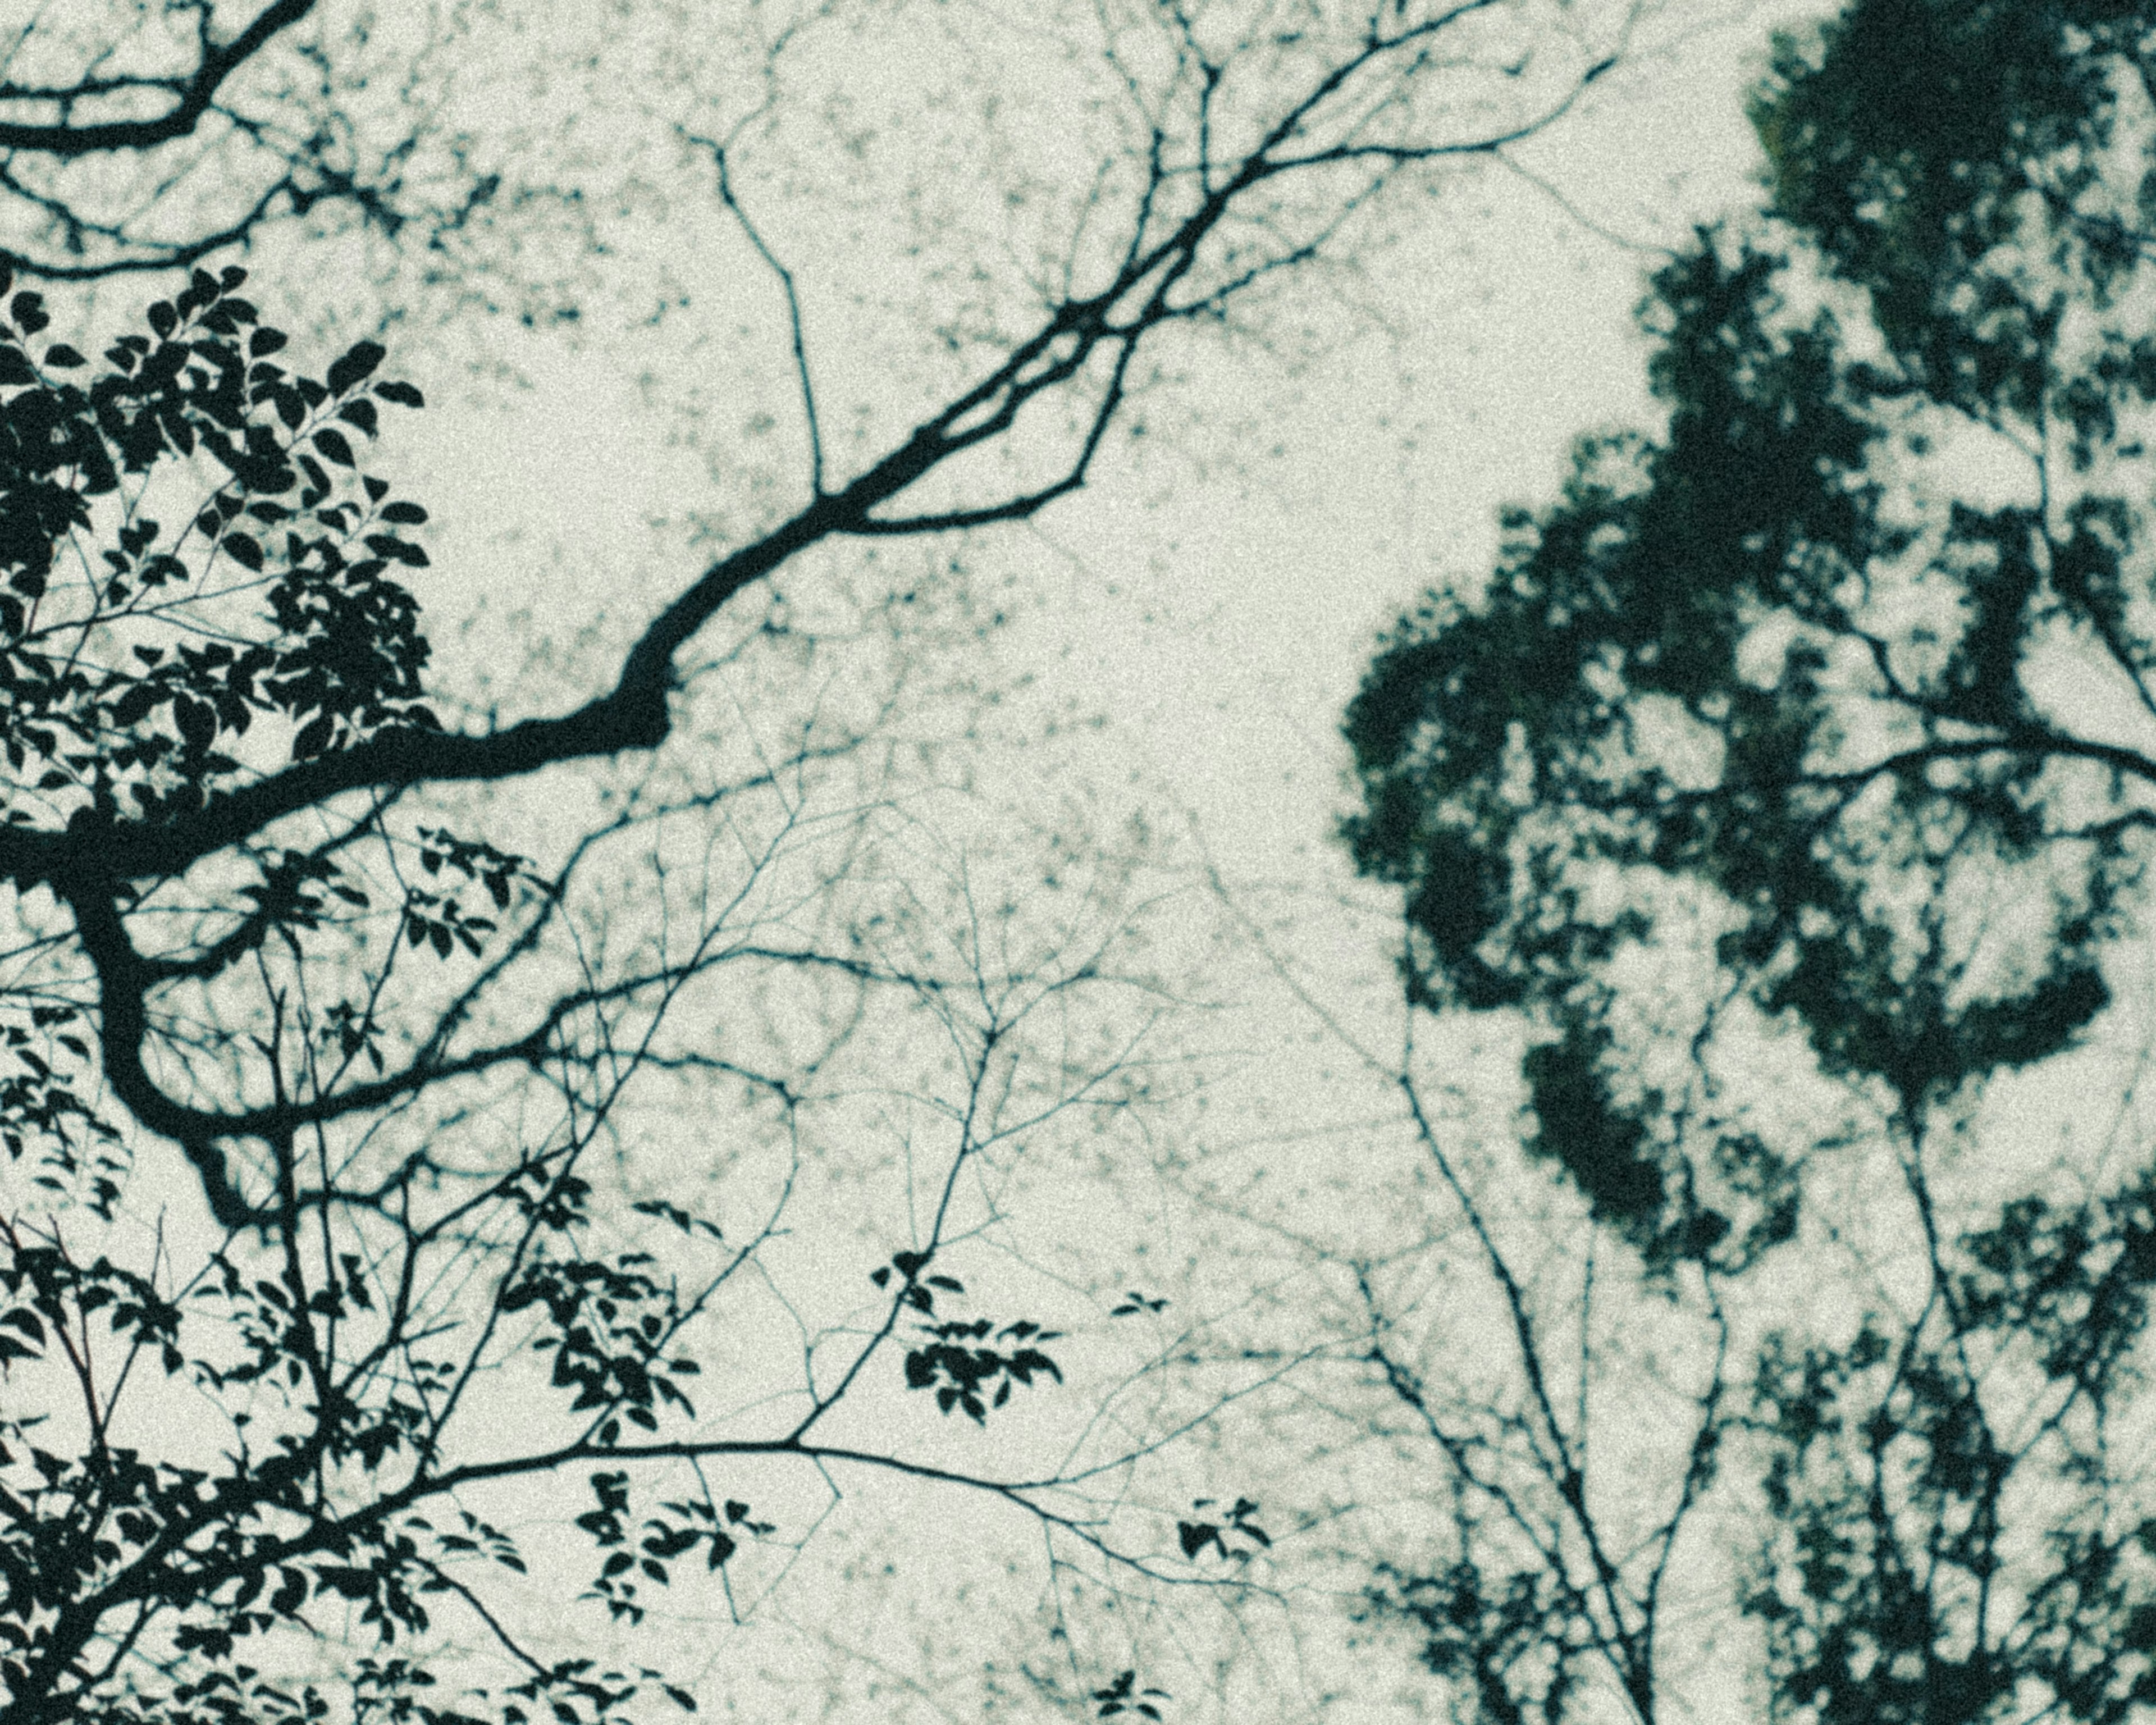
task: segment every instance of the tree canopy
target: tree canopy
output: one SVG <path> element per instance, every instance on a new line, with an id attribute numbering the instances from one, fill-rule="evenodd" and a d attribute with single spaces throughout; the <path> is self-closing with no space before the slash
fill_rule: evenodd
<path id="1" fill-rule="evenodd" d="M 1776 1717 L 1830 1720 L 2125 1719 L 2156 1702 L 2156 1510 L 2123 1449 L 2155 1271 L 2146 1141 L 2129 1113 L 2123 1167 L 2092 1154 L 2058 1168 L 2047 1137 L 1979 1110 L 1985 1093 L 2121 1027 L 2156 797 L 2156 592 L 2147 519 L 2156 351 L 2146 316 L 2156 248 L 2156 13 L 2143 4 L 1855 0 L 1818 29 L 1780 38 L 1750 111 L 1764 151 L 1763 213 L 1703 230 L 1654 275 L 1641 313 L 1661 425 L 1583 438 L 1557 501 L 1506 514 L 1502 557 L 1481 591 L 1432 592 L 1387 635 L 1345 720 L 1360 798 L 1343 831 L 1358 869 L 1404 891 L 1405 988 L 1418 1007 L 1520 1017 L 1530 1147 L 1722 1348 L 1742 1335 L 1745 1281 L 1796 1238 L 1817 1264 L 1864 1227 L 1833 1164 L 1871 1156 L 1914 1271 L 1910 1299 L 1821 1282 L 1811 1328 L 1770 1327 L 1732 1377 L 1715 1350 L 1646 1559 L 1603 1559 L 1620 1487 L 1584 1472 L 1586 1410 L 1568 1417 L 1526 1292 L 1489 1247 L 1512 1309 L 1533 1445 L 1507 1473 L 1497 1445 L 1439 1419 L 1463 1508 L 1457 1562 L 1389 1578 L 1381 1606 L 1420 1625 L 1427 1661 L 1491 1720 L 1572 1717 L 1584 1669 L 1605 1671 L 1635 1717 L 1655 1717 L 1655 1586 L 1684 1515 L 1743 1457 L 1755 1496 L 1739 1604 L 1764 1640 L 1756 1691 Z M 1421 1413 L 1419 1381 L 1388 1363 L 1396 1390 Z"/>
<path id="2" fill-rule="evenodd" d="M 2137 57 L 2147 23 L 2135 8 L 1855 6 L 1810 46 L 1784 40 L 1754 115 L 1768 155 L 1773 220 L 1708 233 L 1656 275 L 1645 311 L 1666 430 L 1586 439 L 1558 504 L 1507 516 L 1504 557 L 1479 599 L 1434 596 L 1388 640 L 1347 721 L 1365 802 L 1346 829 L 1359 866 L 1408 888 L 1415 983 L 1435 1000 L 1527 1009 L 1553 1033 L 1530 1059 L 1530 1081 L 1551 1144 L 1604 1214 L 1663 1253 L 1728 1261 L 1781 1227 L 1774 1149 L 1695 1116 L 1679 1136 L 1680 1099 L 1614 1088 L 1612 968 L 1656 927 L 1656 880 L 1707 890 L 1732 1014 L 1800 1028 L 1824 1070 L 1861 1081 L 1912 1122 L 1971 1082 L 2065 1049 L 2110 998 L 2100 961 L 2149 818 L 2149 599 L 2134 578 L 2146 408 L 2156 395 L 2156 348 L 2135 321 L 2145 265 Z"/>

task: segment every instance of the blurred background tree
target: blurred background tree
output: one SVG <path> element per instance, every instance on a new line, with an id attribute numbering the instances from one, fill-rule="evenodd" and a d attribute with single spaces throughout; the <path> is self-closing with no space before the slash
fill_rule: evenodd
<path id="1" fill-rule="evenodd" d="M 1753 1697 L 1779 1718 L 1941 1721 L 2136 1717 L 2156 1699 L 2156 1527 L 2133 1441 L 2152 1253 L 2148 1136 L 2127 1076 L 2146 1041 L 2140 882 L 2156 802 L 2156 588 L 2145 536 L 2156 352 L 2145 327 L 2156 192 L 2155 14 L 2143 5 L 1856 0 L 1820 28 L 1783 38 L 1753 106 L 1770 199 L 1762 216 L 1706 230 L 1656 274 L 1642 311 L 1661 428 L 1584 439 L 1558 501 L 1506 516 L 1504 553 L 1481 593 L 1432 594 L 1389 634 L 1346 719 L 1362 800 L 1343 830 L 1360 870 L 1404 891 L 1404 983 L 1414 1007 L 1517 1016 L 1532 1155 L 1561 1172 L 1603 1235 L 1713 1344 L 1656 1502 L 1681 1511 L 1742 1455 L 1739 1604 L 1763 1638 Z M 1486 1719 L 1571 1717 L 1589 1669 L 1641 1720 L 1670 1706 L 1648 1659 L 1672 1522 L 1653 1517 L 1643 1543 L 1608 1535 L 1639 1520 L 1640 1477 L 1585 1462 L 1587 1410 L 1540 1388 L 1587 1368 L 1585 1291 L 1563 1345 L 1545 1339 L 1492 1248 L 1529 1396 L 1505 1444 L 1452 1413 L 1430 1420 L 1462 1510 L 1446 1561 L 1384 1579 L 1376 1604 L 1419 1625 L 1427 1661 Z M 1805 1254 L 1807 1311 L 1762 1291 L 1789 1250 Z"/>

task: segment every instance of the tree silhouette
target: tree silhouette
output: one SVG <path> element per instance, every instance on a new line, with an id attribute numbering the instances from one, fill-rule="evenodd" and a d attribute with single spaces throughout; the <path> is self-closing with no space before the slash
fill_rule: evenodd
<path id="1" fill-rule="evenodd" d="M 1815 1251 L 1864 1224 L 1807 1195 L 1829 1159 L 1881 1152 L 1922 1292 L 1897 1304 L 1864 1290 L 1808 1338 L 1773 1328 L 1755 1363 L 1748 1407 L 1721 1406 L 1719 1370 L 1697 1403 L 1699 1440 L 1755 1460 L 1764 1490 L 1742 1607 L 1765 1632 L 1764 1693 L 1778 1718 L 1953 1721 L 2125 1718 L 2146 1707 L 2155 1594 L 2136 1474 L 2108 1442 L 2136 1376 L 2151 1260 L 2144 1145 L 2124 1178 L 2096 1165 L 2024 1176 L 2020 1131 L 1969 1129 L 2001 1078 L 2072 1055 L 2103 1020 L 2135 914 L 2156 764 L 2144 464 L 2156 365 L 2138 297 L 2146 281 L 2147 9 L 1856 0 L 1814 34 L 1782 39 L 1753 105 L 1772 205 L 1761 219 L 1701 234 L 1656 275 L 1643 312 L 1664 429 L 1583 439 L 1558 501 L 1507 514 L 1502 559 L 1479 597 L 1430 596 L 1388 636 L 1346 720 L 1363 798 L 1344 832 L 1361 870 L 1404 890 L 1406 989 L 1417 1005 L 1522 1014 L 1532 1155 L 1563 1177 L 1655 1284 L 1719 1326 L 1756 1266 L 1802 1232 Z M 1507 1589 L 1471 1557 L 1386 1594 L 1424 1626 L 1431 1664 L 1478 1692 L 1483 1717 L 1559 1717 L 1575 1700 L 1521 1661 L 1539 1640 L 1612 1661 L 1635 1717 L 1652 1717 L 1656 1694 L 1620 1657 L 1630 1644 L 1573 1630 L 1570 1555 L 1551 1548 Z M 1551 1436 L 1537 1463 L 1560 1486 L 1571 1464 Z"/>
<path id="2" fill-rule="evenodd" d="M 565 1594 L 634 1629 L 661 1589 L 717 1589 L 764 1548 L 805 1538 L 728 1471 L 770 1462 L 823 1482 L 866 1469 L 982 1494 L 1040 1524 L 1053 1551 L 1179 1583 L 1265 1548 L 1247 1497 L 1221 1523 L 1117 1516 L 1153 1437 L 1012 1478 L 925 1448 L 1051 1396 L 1080 1345 L 953 1273 L 1024 1142 L 1142 1097 L 1141 1043 L 1162 994 L 1125 959 L 1114 871 L 1034 915 L 1024 891 L 982 879 L 873 743 L 903 693 L 849 677 L 826 696 L 815 629 L 762 584 L 816 548 L 1021 522 L 1081 486 L 1155 350 L 1342 251 L 1348 219 L 1413 168 L 1496 151 L 1558 118 L 1605 63 L 1581 55 L 1545 101 L 1472 4 L 1381 7 L 1262 33 L 1142 7 L 1107 43 L 1138 141 L 1090 180 L 1060 277 L 1028 284 L 1034 321 L 882 449 L 826 449 L 814 347 L 791 271 L 737 194 L 742 133 L 681 133 L 786 300 L 807 459 L 795 501 L 660 604 L 592 699 L 503 722 L 435 684 L 422 617 L 427 513 L 367 470 L 370 444 L 424 398 L 362 340 L 314 376 L 292 367 L 233 266 L 201 270 L 92 361 L 58 341 L 38 293 L 14 293 L 0 351 L 0 645 L 10 790 L 0 850 L 15 922 L 0 1011 L 0 1129 L 12 1170 L 0 1328 L 10 1408 L 0 1433 L 0 1717 L 621 1719 L 673 1680 L 552 1644 Z M 252 69 L 305 45 L 311 7 L 274 5 L 231 35 L 206 6 L 167 12 L 198 27 L 177 72 L 144 73 L 89 25 L 80 68 L 0 95 L 55 114 L 14 132 L 8 184 L 85 262 L 22 254 L 43 275 L 95 275 L 188 259 L 329 189 L 248 107 Z M 215 119 L 285 163 L 240 226 L 121 231 L 24 177 L 100 153 L 184 147 Z M 825 1146 L 818 1112 L 869 1095 L 905 1153 L 905 1196 L 870 1215 L 851 1298 L 815 1313 L 772 1267 Z M 504 1490 L 582 1478 L 590 1579 L 505 1526 Z M 693 1147 L 639 1158 L 639 1098 L 668 1086 L 692 1096 Z M 744 665 L 798 700 L 762 729 L 697 704 Z M 988 456 L 1024 438 L 1030 478 L 998 486 Z M 737 1350 L 777 1335 L 787 1369 L 759 1373 Z M 1149 1712 L 1159 1692 L 1132 1679 L 1094 1697 Z M 1507 110 L 1451 97 L 1526 90 Z"/>

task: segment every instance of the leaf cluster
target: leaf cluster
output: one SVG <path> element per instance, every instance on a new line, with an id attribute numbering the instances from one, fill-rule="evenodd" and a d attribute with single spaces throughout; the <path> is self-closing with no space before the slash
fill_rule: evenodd
<path id="1" fill-rule="evenodd" d="M 2142 872 L 2156 755 L 2046 669 L 2068 660 L 2145 712 L 2156 700 L 2156 601 L 2145 550 L 2146 434 L 2156 422 L 2156 349 L 2128 305 L 2148 273 L 2151 186 L 2112 146 L 2125 90 L 2147 81 L 2141 8 L 1858 0 L 1812 36 L 1784 39 L 1753 105 L 1775 198 L 1772 218 L 1732 234 L 1707 228 L 1655 276 L 1642 311 L 1665 429 L 1583 439 L 1558 501 L 1507 513 L 1502 558 L 1473 603 L 1434 593 L 1388 634 L 1345 719 L 1362 799 L 1342 832 L 1359 870 L 1404 889 L 1409 994 L 1424 1004 L 1522 1012 L 1534 1028 L 1526 1075 L 1541 1148 L 1650 1260 L 1739 1271 L 1789 1234 L 1794 1173 L 1811 1152 L 1729 1104 L 1717 1031 L 1801 1037 L 1816 1072 L 1912 1123 L 1994 1074 L 2040 1064 L 2076 1045 L 2112 1000 L 2102 959 Z M 1625 990 L 1681 925 L 1713 931 L 1690 1081 L 1647 1076 Z M 2006 495 L 1958 496 L 1948 451 L 1982 449 L 2016 478 Z"/>

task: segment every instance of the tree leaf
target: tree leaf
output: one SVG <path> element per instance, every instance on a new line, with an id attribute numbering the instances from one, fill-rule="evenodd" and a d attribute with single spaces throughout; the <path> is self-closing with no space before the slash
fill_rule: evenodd
<path id="1" fill-rule="evenodd" d="M 301 726 L 292 743 L 292 758 L 295 761 L 308 759 L 322 753 L 329 746 L 334 730 L 333 720 L 327 713 L 319 714 Z"/>
<path id="2" fill-rule="evenodd" d="M 331 394 L 342 395 L 372 373 L 386 356 L 386 350 L 378 343 L 368 339 L 356 343 L 329 367 L 326 379 Z"/>

